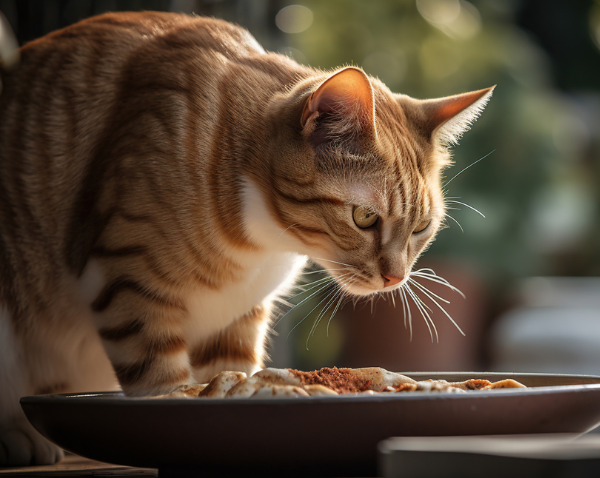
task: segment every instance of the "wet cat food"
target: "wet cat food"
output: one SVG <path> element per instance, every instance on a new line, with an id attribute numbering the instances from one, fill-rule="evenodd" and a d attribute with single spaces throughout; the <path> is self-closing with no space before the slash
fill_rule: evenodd
<path id="1" fill-rule="evenodd" d="M 333 367 L 307 372 L 290 369 L 266 368 L 249 377 L 243 372 L 224 371 L 214 376 L 208 384 L 187 385 L 180 387 L 171 393 L 159 397 L 193 397 L 222 398 L 323 396 L 334 395 L 396 393 L 411 391 L 465 393 L 469 391 L 508 388 L 524 388 L 522 384 L 510 378 L 493 383 L 487 380 L 475 379 L 458 382 L 449 382 L 441 380 L 416 381 L 404 375 L 388 371 L 382 368 L 361 368 L 357 369 Z"/>

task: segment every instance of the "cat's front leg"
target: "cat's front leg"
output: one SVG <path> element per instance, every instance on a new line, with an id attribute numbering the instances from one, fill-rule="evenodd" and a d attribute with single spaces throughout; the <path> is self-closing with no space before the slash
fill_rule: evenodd
<path id="1" fill-rule="evenodd" d="M 19 403 L 20 397 L 35 394 L 24 357 L 26 348 L 16 336 L 11 315 L 7 309 L 0 304 L 0 467 L 54 464 L 64 456 L 63 451 L 40 435 L 28 421 Z"/>
<path id="2" fill-rule="evenodd" d="M 270 311 L 267 304 L 255 307 L 225 328 L 206 338 L 191 349 L 190 356 L 194 377 L 198 383 L 208 382 L 212 377 L 222 371 L 228 370 L 245 372 L 249 376 L 264 367 L 265 351 L 265 343 L 270 325 Z"/>
<path id="3" fill-rule="evenodd" d="M 168 393 L 179 386 L 193 382 L 189 360 L 188 348 L 182 329 L 186 316 L 186 310 L 182 300 L 167 289 L 162 289 L 151 283 L 145 283 L 143 279 L 125 275 L 118 275 L 106 283 L 91 305 L 100 337 L 111 361 L 120 384 L 126 394 L 130 396 L 144 396 Z"/>

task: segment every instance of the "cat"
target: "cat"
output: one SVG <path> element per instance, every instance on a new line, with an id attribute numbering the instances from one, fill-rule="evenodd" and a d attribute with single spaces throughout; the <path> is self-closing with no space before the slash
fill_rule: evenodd
<path id="1" fill-rule="evenodd" d="M 252 373 L 263 367 L 274 299 L 290 290 L 308 258 L 327 270 L 342 290 L 362 297 L 394 290 L 404 285 L 415 261 L 434 238 L 444 220 L 445 208 L 441 184 L 442 171 L 451 163 L 449 148 L 480 114 L 494 87 L 439 99 L 419 100 L 392 92 L 381 82 L 354 66 L 326 72 L 299 65 L 286 56 L 266 52 L 246 30 L 225 21 L 170 13 L 108 13 L 80 22 L 22 46 L 18 66 L 1 69 L 0 121 L 0 466 L 54 463 L 63 453 L 31 428 L 19 407 L 19 397 L 34 394 L 119 389 L 129 396 L 161 395 L 187 383 L 204 382 L 223 369 Z"/>

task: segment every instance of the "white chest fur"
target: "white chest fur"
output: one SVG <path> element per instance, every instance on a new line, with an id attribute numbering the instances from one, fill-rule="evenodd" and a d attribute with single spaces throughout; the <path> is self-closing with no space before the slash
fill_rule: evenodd
<path id="1" fill-rule="evenodd" d="M 247 181 L 243 189 L 244 219 L 245 229 L 253 241 L 260 246 L 260 252 L 232 253 L 232 258 L 246 270 L 241 279 L 217 290 L 199 288 L 190 294 L 186 301 L 188 319 L 183 327 L 184 335 L 189 346 L 192 347 L 224 328 L 256 306 L 289 292 L 307 259 L 307 257 L 294 252 L 294 244 L 290 243 L 284 229 L 275 222 L 271 216 L 260 192 L 251 182 Z M 80 293 L 86 303 L 91 303 L 106 283 L 96 261 L 91 261 L 79 282 Z"/>
<path id="2" fill-rule="evenodd" d="M 189 344 L 197 343 L 227 326 L 235 320 L 250 311 L 254 307 L 285 293 L 292 287 L 307 258 L 294 252 L 294 247 L 283 234 L 285 230 L 274 221 L 258 188 L 251 181 L 245 181 L 243 189 L 243 212 L 245 229 L 250 238 L 261 247 L 261 252 L 236 254 L 235 261 L 245 266 L 245 274 L 243 279 L 217 290 L 199 290 L 188 298 L 187 305 L 190 319 L 186 328 L 186 339 Z"/>
<path id="3" fill-rule="evenodd" d="M 243 280 L 231 284 L 216 291 L 203 289 L 189 297 L 187 304 L 189 319 L 186 329 L 186 339 L 189 344 L 194 344 L 224 328 L 235 320 L 248 312 L 254 307 L 280 294 L 284 294 L 293 285 L 295 278 L 305 262 L 305 257 L 292 253 L 280 253 L 265 257 L 248 270 L 246 276 Z"/>

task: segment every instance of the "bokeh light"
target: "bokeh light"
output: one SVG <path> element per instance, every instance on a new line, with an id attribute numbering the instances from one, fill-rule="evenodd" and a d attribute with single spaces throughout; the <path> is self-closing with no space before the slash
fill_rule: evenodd
<path id="1" fill-rule="evenodd" d="M 460 0 L 417 0 L 416 3 L 418 10 L 425 20 L 434 25 L 447 25 L 457 19 L 460 14 L 461 9 Z"/>
<path id="2" fill-rule="evenodd" d="M 422 17 L 433 26 L 437 28 L 452 38 L 463 39 L 465 40 L 473 38 L 481 29 L 481 17 L 479 11 L 473 4 L 463 0 L 416 0 L 417 8 Z"/>
<path id="3" fill-rule="evenodd" d="M 311 26 L 313 22 L 313 12 L 308 8 L 301 5 L 289 5 L 289 6 L 282 8 L 277 14 L 275 18 L 275 22 L 278 28 L 285 33 L 294 34 L 303 32 Z"/>

